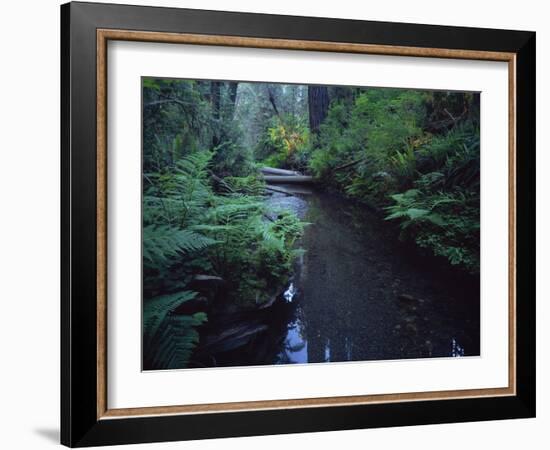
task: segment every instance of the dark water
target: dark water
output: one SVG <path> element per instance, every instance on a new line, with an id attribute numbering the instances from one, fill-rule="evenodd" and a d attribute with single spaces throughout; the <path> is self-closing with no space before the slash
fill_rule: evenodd
<path id="1" fill-rule="evenodd" d="M 268 311 L 239 318 L 239 322 L 224 326 L 238 330 L 234 335 L 244 337 L 215 351 L 199 365 L 221 366 L 377 360 L 479 355 L 480 345 L 479 279 L 464 275 L 448 266 L 444 261 L 421 255 L 417 249 L 396 239 L 396 229 L 372 211 L 334 195 L 303 190 L 297 196 L 273 195 L 268 202 L 273 209 L 291 209 L 309 223 L 300 245 L 305 251 L 296 263 L 295 272 L 285 292 Z"/>

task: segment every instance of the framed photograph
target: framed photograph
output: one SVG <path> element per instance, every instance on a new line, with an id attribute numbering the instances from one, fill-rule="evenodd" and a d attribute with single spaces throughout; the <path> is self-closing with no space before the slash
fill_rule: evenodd
<path id="1" fill-rule="evenodd" d="M 70 447 L 535 417 L 535 33 L 530 32 L 71 2 L 61 7 L 62 269 L 61 352 L 62 356 L 61 441 Z"/>

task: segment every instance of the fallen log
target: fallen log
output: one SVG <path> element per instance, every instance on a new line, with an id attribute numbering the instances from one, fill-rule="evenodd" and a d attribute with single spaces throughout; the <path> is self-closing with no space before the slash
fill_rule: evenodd
<path id="1" fill-rule="evenodd" d="M 299 173 L 300 172 L 283 169 L 267 167 L 264 167 L 260 168 L 260 171 L 265 174 L 282 175 L 290 175 L 288 176 L 297 175 L 302 175 Z"/>
<path id="2" fill-rule="evenodd" d="M 364 158 L 360 158 L 362 159 L 355 160 L 342 165 L 335 168 L 330 171 L 334 172 L 346 169 L 360 163 L 364 161 Z"/>
<path id="3" fill-rule="evenodd" d="M 237 324 L 225 329 L 219 329 L 214 333 L 205 337 L 204 342 L 197 351 L 206 349 L 210 352 L 218 352 L 231 350 L 240 347 L 245 344 L 256 335 L 267 330 L 269 326 L 259 323 L 254 323 L 250 324 L 246 323 Z"/>
<path id="4" fill-rule="evenodd" d="M 293 194 L 289 191 L 285 189 L 281 188 L 277 188 L 272 186 L 266 185 L 265 189 L 268 191 L 280 193 L 284 194 L 288 196 L 292 196 Z"/>
<path id="5" fill-rule="evenodd" d="M 224 282 L 223 278 L 216 276 L 208 275 L 198 274 L 194 276 L 193 280 L 199 282 Z"/>
<path id="6" fill-rule="evenodd" d="M 286 176 L 280 175 L 278 176 L 264 175 L 264 179 L 267 183 L 274 184 L 282 183 L 283 184 L 300 183 L 304 184 L 313 183 L 314 181 L 312 176 L 297 175 L 291 176 Z"/>

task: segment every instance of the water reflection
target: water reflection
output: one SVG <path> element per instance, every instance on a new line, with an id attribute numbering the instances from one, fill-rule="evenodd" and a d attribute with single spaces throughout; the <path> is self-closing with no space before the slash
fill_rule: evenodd
<path id="1" fill-rule="evenodd" d="M 351 338 L 347 337 L 345 337 L 346 356 L 347 361 L 351 361 L 352 359 L 352 343 Z"/>
<path id="2" fill-rule="evenodd" d="M 463 357 L 465 353 L 464 348 L 457 343 L 457 342 L 453 337 L 451 344 L 451 356 L 454 357 Z"/>
<path id="3" fill-rule="evenodd" d="M 295 288 L 294 283 L 291 282 L 289 286 L 285 291 L 283 295 L 283 296 L 287 303 L 291 303 L 296 293 L 296 289 Z"/>
<path id="4" fill-rule="evenodd" d="M 283 346 L 274 363 L 290 363 L 352 361 L 479 355 L 479 283 L 474 279 L 463 279 L 428 262 L 401 245 L 377 216 L 338 197 L 315 193 L 305 198 L 306 204 L 295 197 L 277 196 L 272 200 L 277 206 L 293 209 L 310 224 L 300 245 L 306 251 L 297 264 L 293 279 L 283 294 L 284 301 L 294 303 L 296 308 L 289 321 Z"/>
<path id="5" fill-rule="evenodd" d="M 275 363 L 279 364 L 308 363 L 308 348 L 307 341 L 304 337 L 304 325 L 301 319 L 297 317 L 296 319 L 289 323 L 287 333 L 284 342 L 282 351 L 277 356 Z"/>
<path id="6" fill-rule="evenodd" d="M 331 339 L 327 338 L 324 349 L 324 362 L 330 362 L 331 359 L 330 358 L 331 354 L 330 349 L 330 340 Z"/>
<path id="7" fill-rule="evenodd" d="M 201 335 L 201 346 L 195 353 L 191 364 L 197 367 L 334 362 L 479 355 L 479 279 L 465 278 L 430 259 L 423 259 L 399 242 L 386 223 L 376 215 L 338 197 L 308 191 L 308 196 L 275 195 L 268 201 L 274 215 L 282 209 L 291 209 L 309 224 L 299 245 L 305 251 L 296 262 L 293 277 L 276 302 L 268 309 L 227 317 L 211 316 Z"/>
<path id="8" fill-rule="evenodd" d="M 316 359 L 314 348 L 311 351 L 312 355 L 310 360 L 308 353 L 308 343 L 306 326 L 303 317 L 304 313 L 301 307 L 298 305 L 292 314 L 288 324 L 284 343 L 274 362 L 276 364 L 286 364 L 314 362 L 322 362 Z M 343 341 L 344 347 L 343 360 L 348 361 L 353 361 L 353 342 L 351 336 L 343 335 Z M 292 303 L 298 292 L 293 281 L 285 291 L 283 297 L 287 303 Z M 323 354 L 323 362 L 330 362 L 332 353 L 330 336 L 324 339 Z M 317 337 L 311 336 L 314 342 L 319 340 L 320 332 Z"/>

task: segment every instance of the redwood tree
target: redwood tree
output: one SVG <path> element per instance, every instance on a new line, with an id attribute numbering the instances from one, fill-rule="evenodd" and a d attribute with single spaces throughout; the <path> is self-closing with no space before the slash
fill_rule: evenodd
<path id="1" fill-rule="evenodd" d="M 310 129 L 312 133 L 317 134 L 319 131 L 319 127 L 327 115 L 329 106 L 329 98 L 327 86 L 319 86 L 309 85 L 308 90 L 309 118 Z"/>

